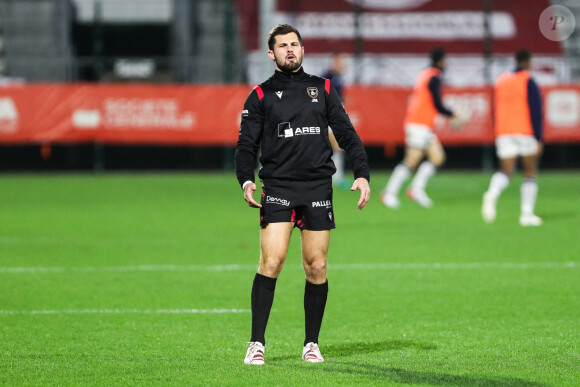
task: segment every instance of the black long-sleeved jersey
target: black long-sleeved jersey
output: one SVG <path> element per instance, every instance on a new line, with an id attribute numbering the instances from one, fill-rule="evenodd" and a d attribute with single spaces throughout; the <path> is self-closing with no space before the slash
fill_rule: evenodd
<path id="1" fill-rule="evenodd" d="M 254 181 L 254 169 L 256 154 L 261 149 L 260 161 L 262 165 L 258 175 L 262 179 L 274 178 L 288 180 L 301 180 L 308 181 L 331 177 L 336 170 L 332 158 L 332 149 L 328 135 L 328 127 L 331 127 L 340 147 L 345 150 L 354 172 L 355 179 L 361 177 L 370 181 L 370 177 L 366 153 L 359 137 L 354 129 L 339 97 L 329 80 L 307 74 L 301 69 L 294 73 L 277 72 L 266 81 L 253 89 L 245 102 L 235 156 L 237 177 L 240 185 L 247 181 Z"/>

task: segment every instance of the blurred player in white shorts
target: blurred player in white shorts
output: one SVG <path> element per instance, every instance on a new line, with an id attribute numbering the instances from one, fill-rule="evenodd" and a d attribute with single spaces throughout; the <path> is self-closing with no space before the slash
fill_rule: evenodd
<path id="1" fill-rule="evenodd" d="M 446 67 L 446 52 L 440 48 L 436 48 L 430 53 L 431 66 L 420 73 L 415 85 L 405 120 L 405 155 L 403 161 L 396 166 L 381 196 L 381 200 L 384 205 L 393 209 L 399 207 L 398 195 L 401 188 L 413 171 L 417 171 L 410 187 L 406 192 L 408 197 L 423 207 L 428 208 L 432 207 L 432 201 L 425 192 L 426 185 L 435 172 L 445 161 L 445 153 L 432 128 L 436 117 L 440 114 L 450 118 L 455 122 L 459 120 L 451 111 L 443 105 L 441 98 L 441 76 Z"/>
<path id="2" fill-rule="evenodd" d="M 496 208 L 497 200 L 508 185 L 518 159 L 521 159 L 524 176 L 520 191 L 521 197 L 520 216 L 519 221 L 522 226 L 538 226 L 542 224 L 542 219 L 535 215 L 534 211 L 538 189 L 536 177 L 538 161 L 543 149 L 542 138 L 543 134 L 541 97 L 539 88 L 528 72 L 531 65 L 531 53 L 526 50 L 521 50 L 516 53 L 517 68 L 512 72 L 503 74 L 498 78 L 495 88 L 495 115 L 496 151 L 501 169 L 492 176 L 488 190 L 484 193 L 481 213 L 485 222 L 492 223 L 496 218 Z"/>

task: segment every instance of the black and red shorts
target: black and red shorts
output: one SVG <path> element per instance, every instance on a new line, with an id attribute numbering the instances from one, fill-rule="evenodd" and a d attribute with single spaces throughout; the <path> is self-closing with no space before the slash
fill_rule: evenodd
<path id="1" fill-rule="evenodd" d="M 262 228 L 266 227 L 268 223 L 295 222 L 295 227 L 312 231 L 329 230 L 335 228 L 332 200 L 333 191 L 331 178 L 321 180 L 307 181 L 297 181 L 270 179 L 263 179 L 260 215 L 260 223 Z"/>

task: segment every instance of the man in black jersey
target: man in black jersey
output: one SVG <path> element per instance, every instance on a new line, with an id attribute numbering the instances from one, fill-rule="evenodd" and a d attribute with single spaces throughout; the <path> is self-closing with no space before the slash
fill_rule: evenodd
<path id="1" fill-rule="evenodd" d="M 354 171 L 354 182 L 350 190 L 361 190 L 357 208 L 363 209 L 370 198 L 370 177 L 365 150 L 348 117 L 337 93 L 329 80 L 306 74 L 301 66 L 304 53 L 300 34 L 294 27 L 285 24 L 274 27 L 268 35 L 269 57 L 275 62 L 275 74 L 266 81 L 253 89 L 245 102 L 235 157 L 237 178 L 244 192 L 244 198 L 250 207 L 260 208 L 261 241 L 261 253 L 258 271 L 254 278 L 251 296 L 252 322 L 251 336 L 244 363 L 260 365 L 264 363 L 265 331 L 274 296 L 275 285 L 286 258 L 292 228 L 297 227 L 301 230 L 302 248 L 302 260 L 306 276 L 304 302 L 306 335 L 302 355 L 304 362 L 324 362 L 318 347 L 318 338 L 327 298 L 328 286 L 326 271 L 330 229 L 335 228 L 332 200 L 332 176 L 336 169 L 331 159 L 332 151 L 328 134 L 328 126 L 332 128 L 340 146 L 345 151 Z M 255 202 L 253 195 L 257 188 L 254 173 L 255 158 L 259 148 L 261 152 L 259 177 L 262 181 L 261 203 Z"/>

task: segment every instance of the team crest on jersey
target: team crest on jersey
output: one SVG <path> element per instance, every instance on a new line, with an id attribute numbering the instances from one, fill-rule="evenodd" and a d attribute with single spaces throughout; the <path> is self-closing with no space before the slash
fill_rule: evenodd
<path id="1" fill-rule="evenodd" d="M 308 87 L 307 90 L 308 95 L 312 98 L 312 102 L 319 102 L 317 101 L 318 93 L 318 88 L 316 87 Z"/>

